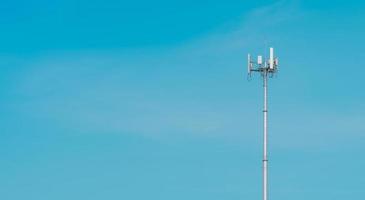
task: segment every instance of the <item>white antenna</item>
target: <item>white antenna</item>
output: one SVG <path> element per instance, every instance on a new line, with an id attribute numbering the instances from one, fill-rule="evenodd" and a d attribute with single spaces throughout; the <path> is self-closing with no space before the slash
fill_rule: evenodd
<path id="1" fill-rule="evenodd" d="M 270 48 L 270 60 L 269 61 L 270 65 L 270 69 L 273 69 L 274 67 L 274 49 L 272 48 Z"/>
<path id="2" fill-rule="evenodd" d="M 248 54 L 248 58 L 247 69 L 249 71 L 247 71 L 250 76 L 252 68 L 252 63 L 250 54 Z"/>
<path id="3" fill-rule="evenodd" d="M 268 159 L 267 138 L 267 115 L 268 111 L 267 106 L 267 96 L 268 76 L 269 74 L 273 74 L 277 72 L 278 68 L 278 58 L 274 58 L 274 50 L 271 46 L 270 51 L 270 57 L 268 62 L 262 63 L 262 56 L 258 56 L 258 59 L 256 63 L 255 63 L 251 60 L 251 56 L 249 54 L 249 74 L 251 74 L 251 72 L 259 72 L 263 78 L 264 86 L 264 100 L 263 113 L 264 117 L 263 130 L 263 200 L 267 200 L 268 192 Z"/>
<path id="4" fill-rule="evenodd" d="M 264 64 L 262 62 L 262 57 L 263 56 L 259 55 L 257 60 L 257 64 L 260 65 Z"/>

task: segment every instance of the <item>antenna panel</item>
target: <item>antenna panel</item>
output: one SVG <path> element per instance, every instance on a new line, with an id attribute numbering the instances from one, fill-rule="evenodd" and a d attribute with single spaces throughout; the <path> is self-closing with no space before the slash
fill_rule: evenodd
<path id="1" fill-rule="evenodd" d="M 258 56 L 257 60 L 257 64 L 262 65 L 262 56 L 260 56 L 262 55 Z"/>
<path id="2" fill-rule="evenodd" d="M 270 48 L 270 54 L 269 67 L 270 69 L 274 69 L 274 49 L 272 48 Z"/>
<path id="3" fill-rule="evenodd" d="M 248 55 L 248 59 L 247 68 L 247 72 L 248 74 L 251 73 L 252 65 L 251 59 L 251 55 L 249 53 Z"/>
<path id="4" fill-rule="evenodd" d="M 276 69 L 279 64 L 279 59 L 277 58 L 275 58 L 275 63 Z"/>

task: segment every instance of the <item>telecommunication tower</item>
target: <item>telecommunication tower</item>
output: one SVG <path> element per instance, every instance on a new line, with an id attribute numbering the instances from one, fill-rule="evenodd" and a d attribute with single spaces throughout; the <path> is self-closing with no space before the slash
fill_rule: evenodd
<path id="1" fill-rule="evenodd" d="M 248 66 L 247 70 L 249 77 L 254 72 L 260 73 L 263 80 L 264 95 L 263 108 L 263 164 L 263 200 L 267 200 L 268 192 L 268 150 L 267 146 L 268 140 L 267 133 L 267 115 L 268 111 L 267 104 L 267 95 L 268 81 L 268 77 L 273 77 L 273 74 L 278 71 L 278 58 L 274 56 L 274 49 L 270 47 L 270 56 L 268 60 L 264 60 L 261 55 L 258 56 L 256 61 L 252 59 L 250 54 L 248 54 Z"/>

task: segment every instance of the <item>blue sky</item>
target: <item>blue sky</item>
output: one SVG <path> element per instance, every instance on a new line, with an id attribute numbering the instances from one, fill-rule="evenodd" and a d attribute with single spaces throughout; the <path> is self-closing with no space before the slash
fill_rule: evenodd
<path id="1" fill-rule="evenodd" d="M 154 199 L 159 200 L 212 199 L 261 199 L 262 84 L 258 75 L 248 82 L 246 75 L 247 53 L 266 54 L 269 46 L 274 46 L 280 59 L 280 73 L 269 81 L 269 162 L 270 199 L 343 199 L 360 198 L 365 195 L 363 188 L 365 160 L 361 158 L 365 149 L 365 96 L 362 83 L 365 68 L 362 61 L 365 29 L 364 3 L 357 1 L 217 1 L 137 1 L 133 2 L 113 1 L 43 1 L 3 1 L 0 10 L 1 35 L 0 40 L 0 198 L 6 200 L 122 199 L 135 200 Z"/>

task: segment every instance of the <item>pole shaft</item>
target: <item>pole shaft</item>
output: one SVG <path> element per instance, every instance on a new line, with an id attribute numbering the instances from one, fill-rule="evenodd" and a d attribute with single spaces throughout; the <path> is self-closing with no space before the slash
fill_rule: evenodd
<path id="1" fill-rule="evenodd" d="M 267 73 L 268 73 L 266 69 L 263 73 L 263 79 L 264 93 L 263 118 L 264 116 L 263 121 L 263 200 L 267 200 L 268 192 L 268 162 L 267 143 L 267 111 L 268 113 L 267 106 L 267 85 L 268 80 Z"/>

